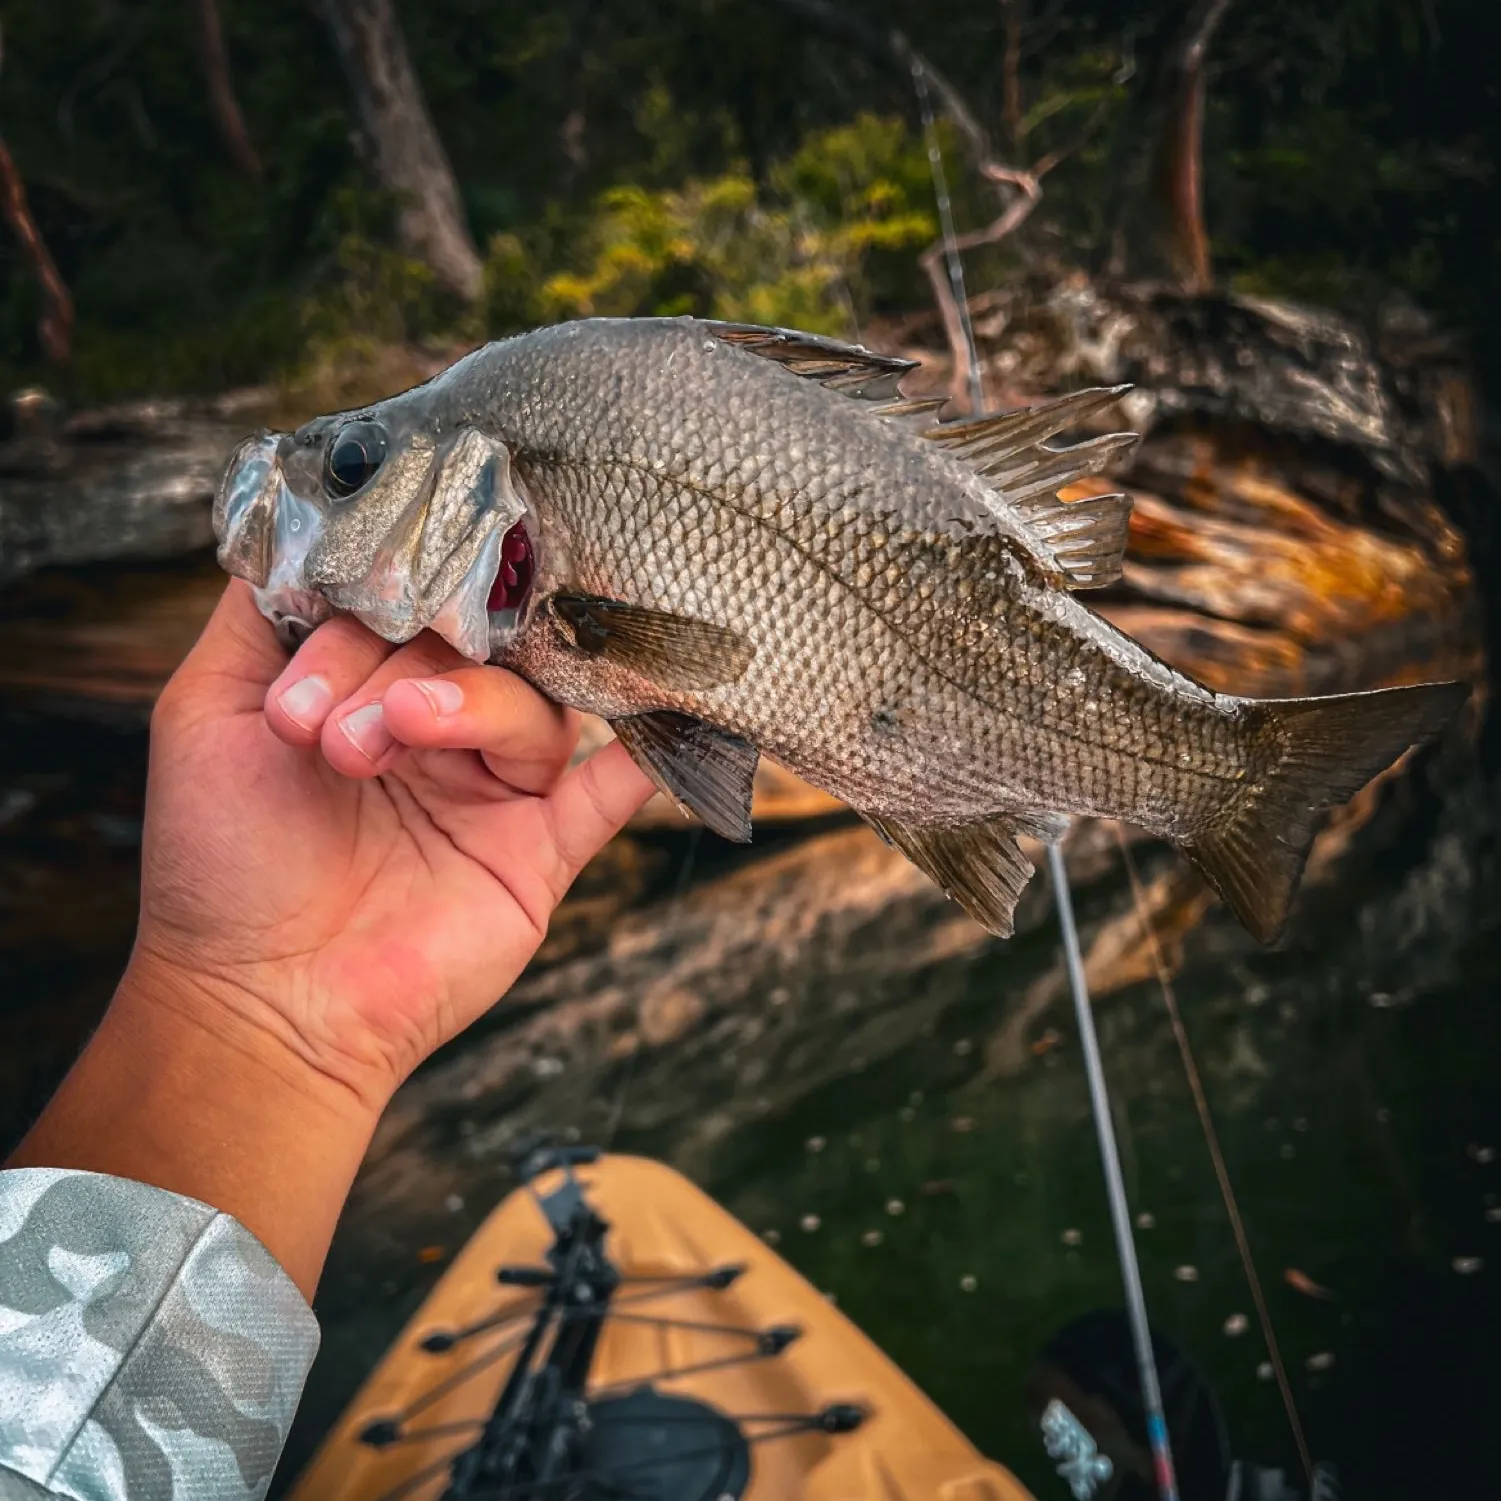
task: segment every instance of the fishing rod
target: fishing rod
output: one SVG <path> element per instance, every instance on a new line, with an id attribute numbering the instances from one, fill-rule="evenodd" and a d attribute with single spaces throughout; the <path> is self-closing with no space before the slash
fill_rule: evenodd
<path id="1" fill-rule="evenodd" d="M 1048 843 L 1048 858 L 1068 974 L 1080 1038 L 1138 1370 L 1157 1487 L 1161 1501 L 1178 1501 L 1177 1483 L 1116 1138 L 1072 903 L 1061 839 Z M 984 386 L 942 156 L 927 80 L 921 63 L 914 62 L 912 72 L 921 111 L 949 275 L 966 349 L 972 413 L 977 417 L 985 410 Z"/>

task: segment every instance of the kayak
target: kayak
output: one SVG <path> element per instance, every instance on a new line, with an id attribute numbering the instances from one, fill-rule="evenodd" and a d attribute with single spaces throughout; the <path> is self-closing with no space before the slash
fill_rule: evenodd
<path id="1" fill-rule="evenodd" d="M 626 1498 L 641 1501 L 1033 1501 L 1008 1470 L 985 1459 L 872 1341 L 755 1235 L 685 1178 L 659 1162 L 543 1143 L 531 1151 L 521 1171 L 523 1185 L 502 1201 L 470 1239 L 350 1404 L 289 1493 L 290 1501 L 428 1501 Z"/>

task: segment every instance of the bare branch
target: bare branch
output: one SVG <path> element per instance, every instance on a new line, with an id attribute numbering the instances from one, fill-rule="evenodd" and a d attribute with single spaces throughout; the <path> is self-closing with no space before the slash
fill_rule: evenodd
<path id="1" fill-rule="evenodd" d="M 211 107 L 228 154 L 242 174 L 253 181 L 261 181 L 263 168 L 250 136 L 233 87 L 217 0 L 195 0 L 199 26 L 198 31 L 200 57 Z"/>
<path id="2" fill-rule="evenodd" d="M 1002 65 L 1002 110 L 1008 150 L 1018 152 L 1023 145 L 1025 129 L 1020 70 L 1023 19 L 1022 14 L 1023 0 L 1000 0 L 1004 23 L 1004 49 Z"/>
<path id="3" fill-rule="evenodd" d="M 1201 0 L 1187 20 L 1169 59 L 1171 100 L 1160 147 L 1158 185 L 1167 213 L 1165 238 L 1168 256 L 1186 292 L 1202 292 L 1212 284 L 1212 268 L 1202 200 L 1202 139 L 1205 102 L 1205 65 L 1211 41 L 1232 0 Z"/>
<path id="4" fill-rule="evenodd" d="M 999 242 L 1015 232 L 1034 210 L 1042 196 L 1041 180 L 1082 146 L 1099 127 L 1111 102 L 1108 95 L 1098 104 L 1075 141 L 1042 157 L 1030 168 L 1007 165 L 995 159 L 987 132 L 956 87 L 896 29 L 885 33 L 828 0 L 770 0 L 785 11 L 857 47 L 877 61 L 902 70 L 931 89 L 963 140 L 974 170 L 1003 193 L 1003 211 L 990 225 L 956 237 L 953 248 L 961 251 Z M 953 361 L 951 396 L 962 401 L 972 372 L 961 310 L 942 263 L 948 248 L 941 238 L 924 251 L 918 260 L 931 284 Z M 1022 38 L 1022 0 L 1001 0 L 1006 18 L 1005 107 L 1008 134 L 1014 147 L 1022 134 L 1019 68 Z"/>
<path id="5" fill-rule="evenodd" d="M 1074 140 L 1039 159 L 1031 169 L 1010 168 L 989 162 L 982 170 L 988 180 L 1014 188 L 1016 193 L 999 217 L 989 225 L 956 237 L 952 247 L 959 252 L 998 243 L 1016 231 L 1035 209 L 1042 197 L 1042 179 L 1087 142 L 1104 119 L 1110 103 L 1108 96 L 1100 101 Z M 953 364 L 950 386 L 951 398 L 958 401 L 969 387 L 971 373 L 968 341 L 964 336 L 963 321 L 950 284 L 940 264 L 948 249 L 942 239 L 929 246 L 919 258 L 938 306 Z"/>
<path id="6" fill-rule="evenodd" d="M 968 389 L 971 375 L 969 350 L 959 306 L 942 263 L 949 247 L 939 238 L 922 253 L 919 262 L 930 282 L 942 321 L 953 364 L 950 385 L 951 398 L 959 402 Z M 952 244 L 957 252 L 999 242 L 1014 232 L 1032 212 L 1041 197 L 1040 183 L 1034 173 L 1004 168 L 992 168 L 991 180 L 1007 182 L 1018 190 L 1001 215 L 988 226 L 957 236 Z"/>
<path id="7" fill-rule="evenodd" d="M 31 212 L 21 175 L 4 141 L 0 138 L 0 212 L 13 231 L 43 292 L 44 306 L 39 323 L 39 336 L 48 358 L 60 366 L 70 359 L 74 314 L 72 299 Z"/>

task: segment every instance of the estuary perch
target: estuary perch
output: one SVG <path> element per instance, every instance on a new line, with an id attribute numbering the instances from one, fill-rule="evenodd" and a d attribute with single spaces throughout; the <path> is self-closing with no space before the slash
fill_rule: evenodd
<path id="1" fill-rule="evenodd" d="M 256 586 L 258 604 L 290 644 L 335 612 L 350 613 L 392 643 L 431 628 L 469 659 L 510 667 L 557 701 L 603 716 L 663 792 L 728 839 L 748 840 L 753 771 L 762 752 L 849 804 L 992 932 L 1006 936 L 1031 867 L 1016 836 L 1060 837 L 1070 814 L 1124 819 L 1176 844 L 1260 940 L 1279 935 L 1322 810 L 1346 799 L 1408 747 L 1437 733 L 1467 695 L 1464 684 L 1432 684 L 1308 700 L 1257 701 L 1215 693 L 1170 668 L 1086 607 L 1074 593 L 1119 577 L 1131 504 L 1122 494 L 1061 503 L 1056 491 L 1128 451 L 1136 436 L 1112 433 L 1058 449 L 1047 442 L 1116 400 L 1125 388 L 1083 391 L 1026 411 L 942 423 L 938 401 L 902 399 L 897 385 L 912 363 L 812 335 L 682 318 L 584 319 L 481 347 L 424 385 L 367 407 L 246 440 L 230 463 L 214 507 L 221 565 Z"/>

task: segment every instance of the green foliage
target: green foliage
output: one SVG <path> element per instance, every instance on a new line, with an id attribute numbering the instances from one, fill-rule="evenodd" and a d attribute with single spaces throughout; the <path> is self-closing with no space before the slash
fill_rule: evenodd
<path id="1" fill-rule="evenodd" d="M 913 254 L 936 234 L 926 158 L 901 121 L 863 114 L 849 125 L 814 133 L 759 184 L 743 163 L 716 177 L 661 190 L 628 184 L 601 193 L 581 233 L 574 266 L 547 276 L 540 289 L 540 309 L 545 317 L 686 313 L 844 334 L 894 293 L 913 295 Z"/>

